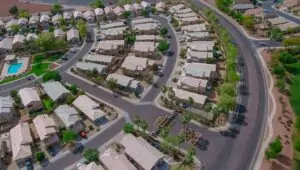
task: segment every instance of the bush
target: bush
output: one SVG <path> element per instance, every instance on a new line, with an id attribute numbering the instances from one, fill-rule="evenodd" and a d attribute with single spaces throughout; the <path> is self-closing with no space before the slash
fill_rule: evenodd
<path id="1" fill-rule="evenodd" d="M 83 155 L 85 159 L 89 162 L 98 161 L 98 155 L 99 153 L 97 149 L 88 149 L 84 151 Z"/>
<path id="2" fill-rule="evenodd" d="M 186 49 L 182 48 L 180 50 L 180 56 L 182 59 L 186 59 Z"/>
<path id="3" fill-rule="evenodd" d="M 16 90 L 12 90 L 10 93 L 10 96 L 13 98 L 17 97 L 17 91 Z"/>
<path id="4" fill-rule="evenodd" d="M 134 126 L 130 123 L 126 123 L 123 128 L 123 131 L 126 133 L 133 133 L 134 131 Z"/>
<path id="5" fill-rule="evenodd" d="M 278 79 L 276 83 L 276 87 L 279 88 L 279 89 L 282 93 L 285 89 L 285 83 L 283 79 Z"/>
<path id="6" fill-rule="evenodd" d="M 165 27 L 164 27 L 160 29 L 160 35 L 164 36 L 168 33 L 168 29 Z"/>
<path id="7" fill-rule="evenodd" d="M 294 143 L 294 147 L 299 153 L 300 151 L 300 139 L 298 138 L 299 139 L 295 139 Z"/>
<path id="8" fill-rule="evenodd" d="M 60 81 L 61 80 L 61 76 L 60 76 L 59 72 L 55 71 L 52 71 L 45 73 L 43 77 L 43 81 L 46 82 L 50 80 Z"/>
<path id="9" fill-rule="evenodd" d="M 45 160 L 45 153 L 40 151 L 39 153 L 38 151 L 35 155 L 36 159 L 38 162 L 43 162 L 41 161 Z"/>
<path id="10" fill-rule="evenodd" d="M 282 150 L 282 144 L 279 138 L 277 137 L 274 141 L 270 143 L 268 148 L 265 153 L 267 159 L 273 159 L 277 158 L 279 154 Z"/>
<path id="11" fill-rule="evenodd" d="M 285 74 L 285 70 L 283 66 L 279 65 L 277 65 L 272 68 L 272 72 L 277 75 L 282 76 Z"/>
<path id="12" fill-rule="evenodd" d="M 175 78 L 175 77 L 171 80 L 175 83 L 177 83 L 178 82 L 178 78 Z"/>
<path id="13" fill-rule="evenodd" d="M 78 89 L 76 85 L 74 84 L 72 84 L 69 88 L 69 89 L 72 93 L 73 95 L 77 95 L 78 93 Z"/>
<path id="14" fill-rule="evenodd" d="M 93 130 L 95 128 L 91 125 L 89 125 L 89 130 Z"/>

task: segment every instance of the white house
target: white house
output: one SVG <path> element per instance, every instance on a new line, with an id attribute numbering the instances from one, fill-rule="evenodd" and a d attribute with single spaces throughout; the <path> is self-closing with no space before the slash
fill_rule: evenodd
<path id="1" fill-rule="evenodd" d="M 29 112 L 31 111 L 35 111 L 41 109 L 43 106 L 40 98 L 38 93 L 37 92 L 35 88 L 21 88 L 18 93 L 20 97 L 23 104 Z"/>
<path id="2" fill-rule="evenodd" d="M 39 20 L 40 22 L 40 17 L 37 15 L 32 15 L 30 18 L 28 23 L 29 27 L 33 28 L 37 28 L 38 26 Z"/>
<path id="3" fill-rule="evenodd" d="M 58 28 L 59 29 L 55 29 L 54 32 L 54 37 L 57 38 L 64 38 L 65 37 L 65 33 L 62 29 Z"/>
<path id="4" fill-rule="evenodd" d="M 146 1 L 143 1 L 140 3 L 143 9 L 143 10 L 148 11 L 150 11 L 151 8 L 151 4 Z"/>
<path id="5" fill-rule="evenodd" d="M 108 20 L 115 20 L 117 16 L 116 15 L 114 12 L 112 7 L 108 6 L 107 5 L 104 9 L 105 14 Z"/>
<path id="6" fill-rule="evenodd" d="M 76 44 L 80 42 L 80 40 L 79 31 L 77 29 L 74 28 L 70 29 L 68 32 L 67 30 L 67 35 L 66 33 L 68 43 L 72 44 Z"/>
<path id="7" fill-rule="evenodd" d="M 65 88 L 59 81 L 50 81 L 43 83 L 40 85 L 44 88 L 43 89 L 48 96 L 53 100 L 51 101 L 58 101 L 62 100 L 66 98 L 66 96 L 70 94 L 70 91 Z"/>
<path id="8" fill-rule="evenodd" d="M 54 26 L 59 26 L 60 25 L 60 21 L 64 18 L 63 17 L 61 14 L 57 14 L 52 17 L 52 22 Z"/>
<path id="9" fill-rule="evenodd" d="M 73 13 L 71 12 L 67 12 L 67 11 L 63 13 L 63 18 L 66 22 L 70 22 L 71 21 L 73 17 Z"/>
<path id="10" fill-rule="evenodd" d="M 132 5 L 135 12 L 137 16 L 141 16 L 142 14 L 143 8 L 140 4 L 136 3 L 133 3 Z"/>
<path id="11" fill-rule="evenodd" d="M 85 20 L 89 23 L 93 23 L 95 20 L 95 14 L 93 10 L 87 10 L 89 11 L 85 11 L 83 15 L 84 15 Z"/>
<path id="12" fill-rule="evenodd" d="M 35 41 L 37 38 L 38 40 L 38 38 L 37 34 L 33 33 L 29 33 L 28 35 L 27 33 L 26 40 L 29 41 Z"/>
<path id="13" fill-rule="evenodd" d="M 12 42 L 13 42 L 11 38 L 5 38 L 1 41 L 0 42 L 0 53 L 3 54 L 10 53 L 12 50 Z"/>
<path id="14" fill-rule="evenodd" d="M 66 127 L 67 128 L 72 130 L 76 132 L 79 132 L 83 130 L 84 126 L 83 126 L 81 118 L 80 118 L 78 113 L 76 109 L 68 105 L 64 104 L 65 105 L 61 105 L 56 108 L 55 111 L 54 111 L 57 116 L 62 122 Z"/>
<path id="15" fill-rule="evenodd" d="M 95 69 L 97 70 L 99 74 L 103 74 L 106 73 L 107 69 L 107 66 L 105 65 L 98 64 L 90 62 L 78 62 L 75 64 L 75 68 L 78 69 L 86 71 L 93 71 Z"/>
<path id="16" fill-rule="evenodd" d="M 205 93 L 208 86 L 208 80 L 197 78 L 185 76 L 180 76 L 177 83 L 177 88 L 193 92 L 198 93 Z"/>
<path id="17" fill-rule="evenodd" d="M 28 19 L 23 17 L 21 18 L 19 18 L 18 23 L 21 28 L 27 27 Z"/>
<path id="18" fill-rule="evenodd" d="M 81 11 L 77 10 L 76 9 L 73 13 L 73 15 L 76 20 L 81 19 L 83 19 L 83 15 Z"/>
<path id="19" fill-rule="evenodd" d="M 212 79 L 216 78 L 216 66 L 215 64 L 197 63 L 185 63 L 185 65 L 183 67 L 183 73 L 187 76 L 195 77 L 197 78 Z"/>
<path id="20" fill-rule="evenodd" d="M 12 42 L 13 48 L 17 48 L 22 46 L 24 44 L 25 36 L 21 34 L 16 34 L 18 35 L 15 35 Z"/>
<path id="21" fill-rule="evenodd" d="M 46 14 L 42 14 L 40 18 L 40 23 L 43 28 L 47 28 L 49 26 L 50 20 L 50 16 Z"/>
<path id="22" fill-rule="evenodd" d="M 99 20 L 103 20 L 105 15 L 104 10 L 101 8 L 95 8 L 94 11 L 97 19 Z"/>
<path id="23" fill-rule="evenodd" d="M 174 90 L 176 100 L 177 100 L 184 103 L 188 103 L 191 97 L 193 99 L 194 103 L 192 106 L 196 108 L 203 108 L 205 104 L 207 98 L 208 97 L 200 94 L 199 94 L 188 91 L 182 90 L 183 89 L 173 88 L 173 92 Z"/>
<path id="24" fill-rule="evenodd" d="M 114 13 L 119 17 L 117 18 L 124 18 L 124 9 L 121 7 L 118 6 L 113 9 Z"/>

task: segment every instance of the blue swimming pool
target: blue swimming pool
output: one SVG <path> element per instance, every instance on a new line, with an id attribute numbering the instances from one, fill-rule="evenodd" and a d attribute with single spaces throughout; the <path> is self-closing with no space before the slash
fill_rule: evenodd
<path id="1" fill-rule="evenodd" d="M 14 63 L 9 65 L 7 73 L 10 75 L 17 74 L 22 66 L 24 64 L 21 62 L 17 62 L 19 63 Z"/>

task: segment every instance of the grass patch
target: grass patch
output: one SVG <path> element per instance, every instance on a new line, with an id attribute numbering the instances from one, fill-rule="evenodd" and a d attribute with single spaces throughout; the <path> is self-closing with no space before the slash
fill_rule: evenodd
<path id="1" fill-rule="evenodd" d="M 47 110 L 52 110 L 54 103 L 49 99 L 45 99 L 43 100 L 42 100 L 44 108 Z"/>
<path id="2" fill-rule="evenodd" d="M 48 68 L 50 64 L 51 63 L 40 63 L 42 64 L 34 65 L 33 64 L 32 69 L 30 73 L 34 73 L 36 76 L 40 76 L 46 72 L 49 71 Z"/>
<path id="3" fill-rule="evenodd" d="M 0 81 L 0 84 L 10 83 L 11 82 L 22 78 L 25 77 L 31 73 L 27 73 L 25 74 L 24 74 L 20 76 L 18 76 L 6 78 Z"/>
<path id="4" fill-rule="evenodd" d="M 37 64 L 43 62 L 54 62 L 60 59 L 65 53 L 61 52 L 57 53 L 52 55 L 53 56 L 48 57 L 47 58 L 45 54 L 42 54 L 36 55 L 35 54 L 34 59 L 32 64 Z"/>

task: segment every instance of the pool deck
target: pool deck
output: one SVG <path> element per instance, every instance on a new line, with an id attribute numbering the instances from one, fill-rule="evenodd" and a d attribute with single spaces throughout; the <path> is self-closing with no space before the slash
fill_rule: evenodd
<path id="1" fill-rule="evenodd" d="M 29 59 L 31 58 L 28 57 L 21 57 L 23 58 L 18 58 L 18 60 L 22 60 L 23 63 L 21 67 L 18 71 L 18 72 L 14 74 L 10 74 L 8 73 L 8 69 L 10 65 L 6 62 L 4 63 L 0 78 L 1 79 L 5 78 L 5 77 L 18 75 L 25 72 L 27 68 L 29 63 Z"/>

